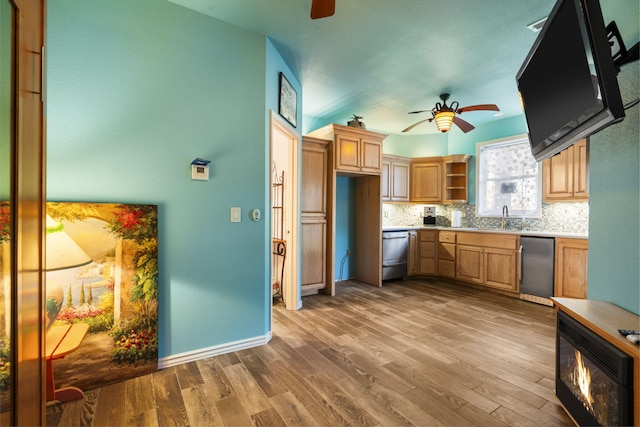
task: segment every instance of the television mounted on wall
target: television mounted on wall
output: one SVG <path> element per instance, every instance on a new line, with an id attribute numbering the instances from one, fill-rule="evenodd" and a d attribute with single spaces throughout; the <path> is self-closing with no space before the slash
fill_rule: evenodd
<path id="1" fill-rule="evenodd" d="M 555 5 L 516 77 L 526 119 L 532 154 L 539 161 L 553 156 L 582 138 L 587 137 L 610 125 L 622 121 L 625 115 L 617 79 L 618 69 L 612 56 L 599 0 L 558 0 Z"/>

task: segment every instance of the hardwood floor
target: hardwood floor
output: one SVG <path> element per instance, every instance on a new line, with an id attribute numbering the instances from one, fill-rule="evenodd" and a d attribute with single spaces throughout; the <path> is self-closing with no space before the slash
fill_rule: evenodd
<path id="1" fill-rule="evenodd" d="M 304 297 L 302 310 L 295 312 L 275 306 L 273 314 L 273 338 L 267 345 L 172 367 L 156 373 L 86 392 L 84 400 L 48 406 L 48 425 L 69 426 L 135 425 L 140 426 L 349 426 L 540 426 L 573 425 L 557 402 L 554 393 L 555 312 L 552 308 L 444 282 L 407 280 L 386 283 L 381 289 L 348 281 L 338 284 L 336 298 L 320 295 Z"/>

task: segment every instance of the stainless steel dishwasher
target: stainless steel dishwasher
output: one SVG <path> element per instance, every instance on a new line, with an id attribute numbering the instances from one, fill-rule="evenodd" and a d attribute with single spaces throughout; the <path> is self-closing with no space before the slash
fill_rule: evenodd
<path id="1" fill-rule="evenodd" d="M 409 240 L 408 237 L 408 231 L 383 231 L 382 236 L 382 280 L 401 278 L 407 275 L 408 249 Z"/>
<path id="2" fill-rule="evenodd" d="M 520 240 L 521 244 L 521 276 L 520 293 L 526 295 L 531 295 L 546 298 L 552 297 L 554 292 L 554 238 L 529 236 L 521 236 Z"/>

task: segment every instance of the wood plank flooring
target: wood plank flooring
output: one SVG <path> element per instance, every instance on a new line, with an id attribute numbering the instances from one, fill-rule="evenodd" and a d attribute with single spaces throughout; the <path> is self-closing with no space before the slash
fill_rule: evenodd
<path id="1" fill-rule="evenodd" d="M 186 426 L 558 426 L 573 425 L 557 402 L 554 393 L 555 312 L 552 308 L 441 281 L 406 280 L 390 282 L 379 288 L 352 282 L 340 282 L 336 297 L 320 295 L 304 297 L 302 310 L 295 312 L 275 306 L 273 314 L 273 338 L 267 345 L 175 366 L 159 372 L 86 392 L 83 400 L 47 406 L 47 421 L 50 426 Z"/>

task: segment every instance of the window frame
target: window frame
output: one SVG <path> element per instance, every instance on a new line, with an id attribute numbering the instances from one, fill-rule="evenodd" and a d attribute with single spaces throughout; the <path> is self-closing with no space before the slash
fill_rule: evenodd
<path id="1" fill-rule="evenodd" d="M 485 198 L 480 194 L 484 183 L 480 178 L 482 170 L 481 153 L 482 149 L 488 145 L 505 146 L 525 143 L 528 145 L 530 144 L 528 134 L 519 134 L 503 138 L 476 143 L 476 197 L 475 216 L 481 218 L 502 218 L 502 213 L 491 213 L 489 214 L 481 212 L 481 203 Z M 513 217 L 534 218 L 542 218 L 543 172 L 543 162 L 537 162 L 537 183 L 536 202 L 537 210 L 534 212 L 529 211 L 525 213 L 514 210 L 509 206 L 509 216 Z M 522 179 L 525 176 L 519 175 L 518 178 Z"/>

